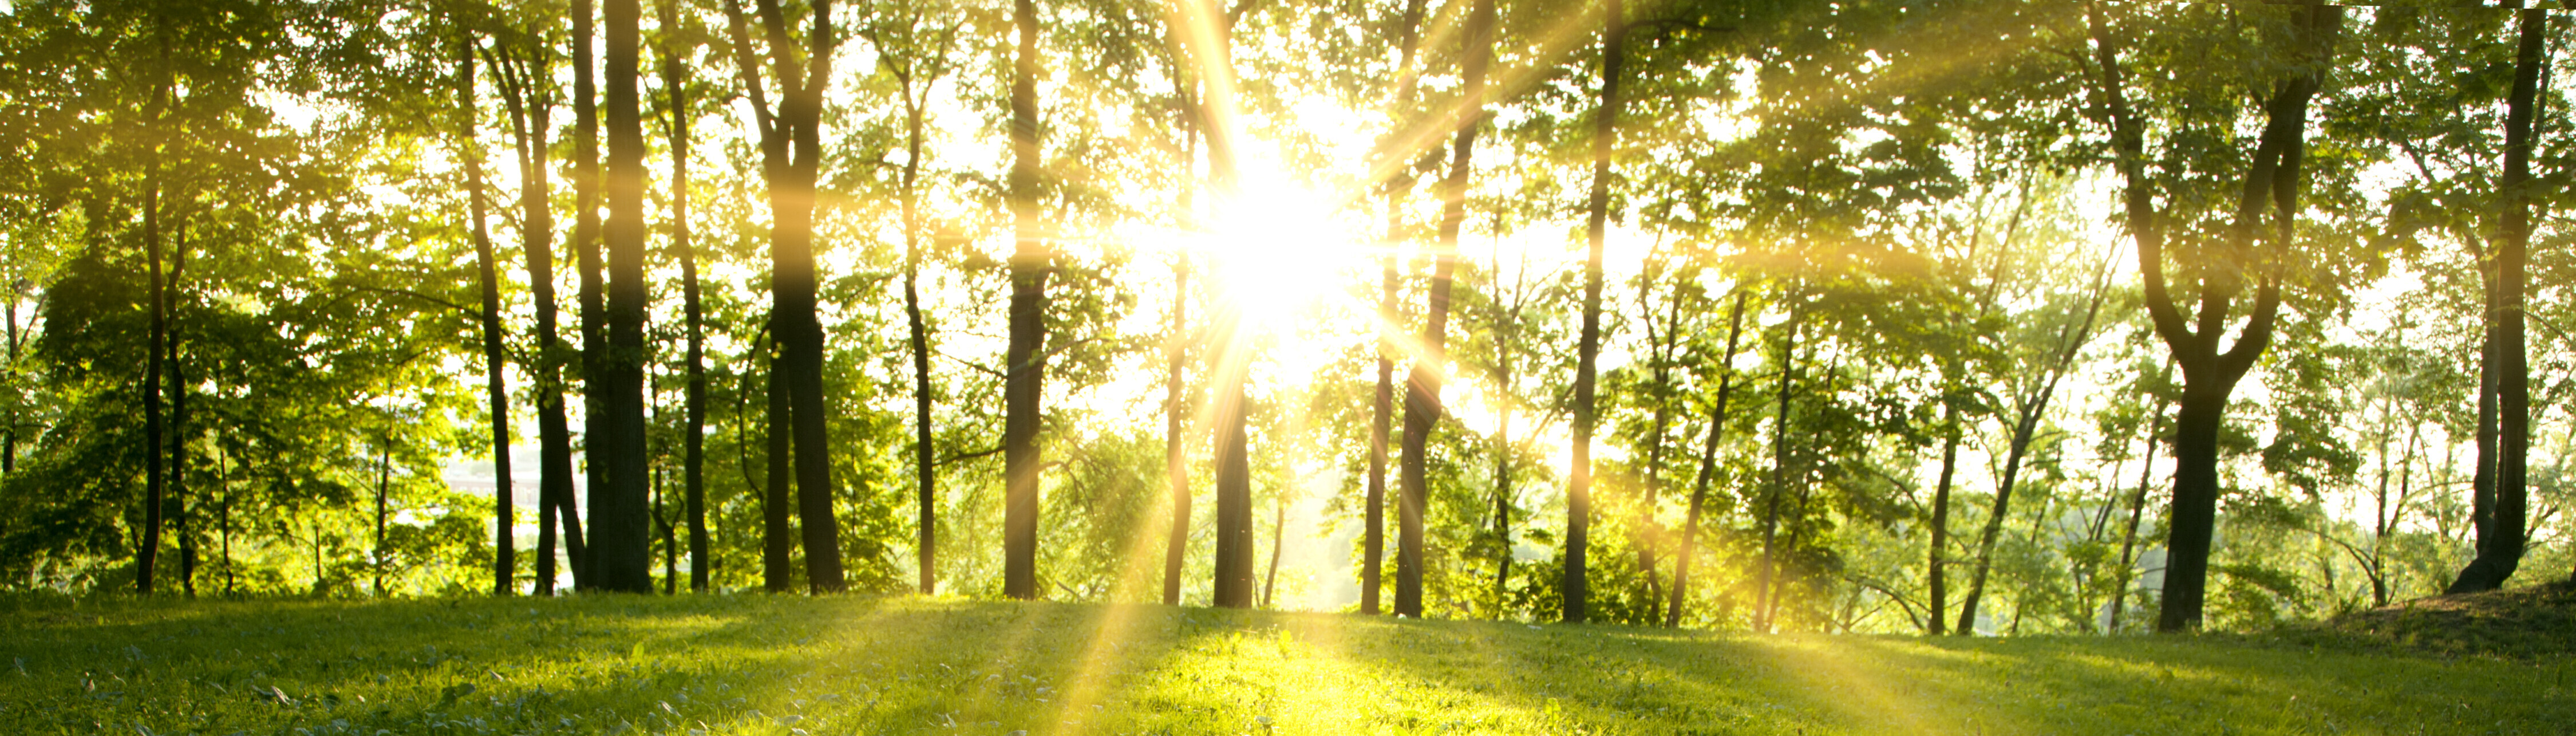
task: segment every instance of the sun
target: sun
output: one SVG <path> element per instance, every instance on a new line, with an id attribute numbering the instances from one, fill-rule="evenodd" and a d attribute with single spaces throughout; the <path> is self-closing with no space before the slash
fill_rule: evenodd
<path id="1" fill-rule="evenodd" d="M 1365 259 L 1368 242 L 1339 199 L 1281 175 L 1250 176 L 1236 191 L 1213 201 L 1206 228 L 1198 234 L 1198 250 L 1210 277 L 1208 287 L 1218 308 L 1234 310 L 1256 334 L 1293 333 L 1301 321 L 1330 299 L 1345 297 L 1350 268 Z"/>

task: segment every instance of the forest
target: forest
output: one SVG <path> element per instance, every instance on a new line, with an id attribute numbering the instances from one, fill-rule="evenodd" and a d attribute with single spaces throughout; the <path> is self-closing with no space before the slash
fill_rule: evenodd
<path id="1" fill-rule="evenodd" d="M 2575 236 L 2576 129 L 2555 79 L 2576 29 L 2555 4 L 1939 0 L 0 0 L 0 283 L 7 284 L 0 420 L 0 589 L 225 599 L 838 593 L 1284 610 L 1748 632 L 2010 635 L 2265 631 L 2439 595 L 2540 585 L 2576 574 Z"/>

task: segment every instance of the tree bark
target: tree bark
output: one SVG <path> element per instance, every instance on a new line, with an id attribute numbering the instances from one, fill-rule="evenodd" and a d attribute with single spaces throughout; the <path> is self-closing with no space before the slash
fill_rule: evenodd
<path id="1" fill-rule="evenodd" d="M 1017 42 L 1009 100 L 1013 162 L 1008 182 L 1008 194 L 1015 221 L 1015 251 L 1010 261 L 1011 289 L 1006 357 L 1004 447 L 1006 495 L 1005 532 L 1005 596 L 1024 600 L 1038 597 L 1035 567 L 1039 505 L 1041 403 L 1047 333 L 1045 285 L 1053 263 L 1040 208 L 1040 142 L 1035 81 L 1040 69 L 1037 48 L 1038 21 L 1035 0 L 1014 0 L 1013 21 Z"/>
<path id="2" fill-rule="evenodd" d="M 605 456 L 611 430 L 607 427 L 605 360 L 607 349 L 600 209 L 601 191 L 597 76 L 592 46 L 595 33 L 593 0 L 572 0 L 575 132 L 572 174 L 575 197 L 574 249 L 576 256 L 578 316 L 581 341 L 579 365 L 584 401 L 583 453 L 586 499 L 594 524 L 613 511 L 616 501 L 610 493 Z M 573 574 L 577 588 L 594 584 L 587 547 L 573 555 Z"/>
<path id="3" fill-rule="evenodd" d="M 379 479 L 375 495 L 374 536 L 374 552 L 371 558 L 374 595 L 380 598 L 386 595 L 384 583 L 385 564 L 387 559 L 386 536 L 389 507 L 390 442 L 380 447 Z"/>
<path id="4" fill-rule="evenodd" d="M 2149 427 L 2140 480 L 2131 500 L 2129 514 L 2124 533 L 2119 569 L 2119 583 L 2114 593 L 2105 628 L 2106 633 L 2118 633 L 2125 606 L 2126 597 L 2133 583 L 2135 542 L 2143 514 L 2145 499 L 2152 482 L 2156 449 L 2163 430 L 2165 415 L 2163 407 L 2158 405 Z"/>
<path id="5" fill-rule="evenodd" d="M 1285 512 L 1288 501 L 1284 488 L 1276 498 L 1273 535 L 1273 553 L 1270 557 L 1260 600 L 1260 608 L 1273 609 L 1276 580 L 1284 547 L 1284 526 Z"/>
<path id="6" fill-rule="evenodd" d="M 196 547 L 191 525 L 190 501 L 185 488 L 190 419 L 184 370 L 180 349 L 182 340 L 178 316 L 181 286 L 187 264 L 187 236 L 183 227 L 173 240 L 172 266 L 163 290 L 167 343 L 160 348 L 166 351 L 165 365 L 168 376 L 171 408 L 169 419 L 170 453 L 166 501 L 178 547 L 179 561 L 178 577 L 183 595 L 192 599 L 195 595 L 193 579 L 196 566 Z"/>
<path id="7" fill-rule="evenodd" d="M 1186 328 L 1189 266 L 1186 253 L 1176 253 L 1173 272 L 1175 280 L 1172 313 L 1168 334 L 1165 414 L 1166 428 L 1166 478 L 1171 504 L 1171 520 L 1165 560 L 1165 574 L 1162 601 L 1164 605 L 1179 605 L 1183 572 L 1193 511 L 1187 467 L 1187 453 L 1183 439 L 1184 421 L 1183 369 L 1185 352 L 1182 341 Z"/>
<path id="8" fill-rule="evenodd" d="M 740 0 L 728 0 L 725 9 L 739 73 L 753 105 L 772 217 L 771 248 L 772 335 L 780 351 L 773 363 L 772 454 L 784 458 L 791 447 L 799 533 L 804 547 L 809 590 L 818 593 L 845 590 L 830 468 L 827 397 L 823 380 L 824 335 L 816 314 L 818 275 L 812 247 L 816 182 L 819 174 L 822 95 L 830 77 L 832 52 L 837 43 L 828 0 L 815 1 L 804 64 L 798 65 L 784 14 L 776 0 L 758 0 L 759 15 L 780 99 L 774 112 L 768 104 Z M 783 496 L 783 480 L 774 476 L 770 485 Z M 785 576 L 772 575 L 774 585 Z"/>
<path id="9" fill-rule="evenodd" d="M 1443 369 L 1447 361 L 1445 338 L 1458 240 L 1466 217 L 1465 201 L 1470 185 L 1474 146 L 1484 115 L 1486 75 L 1493 58 L 1495 11 L 1493 0 L 1473 0 L 1462 38 L 1462 90 L 1459 111 L 1452 120 L 1456 131 L 1448 172 L 1441 185 L 1443 206 L 1420 348 L 1408 381 L 1404 413 L 1405 424 L 1400 471 L 1398 575 L 1395 614 L 1418 618 L 1422 616 L 1423 517 L 1427 500 L 1427 442 L 1443 411 L 1440 395 Z"/>
<path id="10" fill-rule="evenodd" d="M 1592 147 L 1593 167 L 1587 219 L 1587 253 L 1577 373 L 1574 388 L 1572 465 L 1568 486 L 1568 517 L 1563 578 L 1560 583 L 1563 602 L 1562 620 L 1569 623 L 1584 623 L 1588 618 L 1588 590 L 1587 561 L 1592 479 L 1591 445 L 1597 421 L 1595 394 L 1597 360 L 1600 344 L 1600 308 L 1611 171 L 1611 155 L 1615 146 L 1620 105 L 1619 84 L 1623 61 L 1624 27 L 1621 0 L 1604 0 L 1600 101 Z"/>
<path id="11" fill-rule="evenodd" d="M 495 540 L 494 595 L 513 594 L 515 569 L 513 483 L 509 452 L 510 436 L 497 266 L 485 225 L 487 204 L 482 176 L 480 147 L 476 144 L 478 99 L 474 79 L 475 43 L 470 35 L 460 43 L 459 84 L 462 131 L 460 157 L 464 160 L 467 179 L 471 235 L 477 258 L 481 288 L 480 322 L 487 378 L 486 389 L 494 470 L 494 510 Z M 317 589 L 321 581 L 317 571 Z"/>
<path id="12" fill-rule="evenodd" d="M 793 525 L 793 446 L 790 428 L 791 400 L 785 384 L 778 347 L 774 337 L 761 346 L 769 358 L 764 382 L 766 471 L 764 479 L 764 589 L 772 593 L 788 593 L 792 585 L 795 540 Z M 773 314 L 771 318 L 774 334 L 777 317 Z"/>
<path id="13" fill-rule="evenodd" d="M 1694 556 L 1696 539 L 1709 488 L 1713 481 L 1731 394 L 1733 374 L 1732 361 L 1738 350 L 1747 291 L 1739 284 L 1734 289 L 1734 304 L 1730 311 L 1726 356 L 1718 366 L 1720 381 L 1715 403 L 1709 416 L 1710 426 L 1703 444 L 1699 466 L 1676 560 L 1676 568 L 1671 590 L 1671 599 L 1666 611 L 1665 626 L 1679 628 L 1686 606 L 1690 570 Z"/>
<path id="14" fill-rule="evenodd" d="M 146 434 L 146 496 L 143 510 L 144 522 L 136 552 L 137 592 L 147 596 L 153 592 L 161 535 L 165 478 L 163 474 L 163 428 L 161 412 L 162 350 L 166 329 L 166 300 L 160 248 L 158 155 L 146 161 L 143 201 L 144 250 L 148 267 L 149 330 L 142 395 Z M 155 92 L 156 111 L 167 89 Z"/>
<path id="15" fill-rule="evenodd" d="M 2482 374 L 2490 375 L 2496 417 L 2494 439 L 2488 442 L 2482 420 L 2480 476 L 2492 471 L 2493 483 L 2480 490 L 2479 500 L 2490 502 L 2477 518 L 2477 555 L 2448 588 L 2446 594 L 2498 589 L 2517 569 L 2527 541 L 2527 460 L 2530 429 L 2529 388 L 2525 325 L 2526 253 L 2531 234 L 2531 159 L 2534 146 L 2532 130 L 2539 74 L 2547 62 L 2545 42 L 2547 11 L 2536 9 L 2517 10 L 2519 41 L 2515 73 L 2508 103 L 2505 167 L 2499 186 L 2498 236 L 2494 249 L 2494 282 L 2485 319 L 2488 337 Z"/>
<path id="16" fill-rule="evenodd" d="M 2280 305 L 2280 277 L 2262 273 L 2248 321 L 2235 347 L 2219 351 L 2234 287 L 2215 279 L 2203 279 L 2196 325 L 2187 323 L 2167 284 L 2162 221 L 2145 168 L 2145 123 L 2128 108 L 2121 68 L 2098 3 L 2087 9 L 2101 93 L 2122 180 L 2126 227 L 2137 244 L 2145 304 L 2159 337 L 2171 348 L 2185 381 L 2176 423 L 2175 476 L 2164 595 L 2160 602 L 2158 631 L 2176 633 L 2200 628 L 2218 488 L 2217 442 L 2230 392 L 2269 344 Z M 2253 249 L 2267 203 L 2274 212 L 2271 246 L 2286 254 L 2293 233 L 2303 140 L 2309 103 L 2319 86 L 2342 20 L 2342 7 L 2311 3 L 2302 7 L 2292 52 L 2315 60 L 2309 71 L 2282 81 L 2265 105 L 2266 119 L 2228 238 L 2238 248 Z"/>
<path id="17" fill-rule="evenodd" d="M 898 76 L 906 110 L 906 161 L 901 176 L 901 214 L 905 240 L 904 293 L 909 342 L 914 371 L 914 460 L 916 473 L 918 589 L 923 596 L 936 592 L 936 520 L 937 480 L 931 412 L 933 405 L 928 329 L 918 287 L 921 252 L 917 185 L 925 142 L 925 109 L 928 81 L 916 93 L 914 75 L 908 70 Z"/>
<path id="18" fill-rule="evenodd" d="M 494 66 L 501 72 L 503 98 L 512 118 L 514 141 L 520 165 L 522 242 L 535 318 L 533 334 L 538 356 L 533 367 L 540 437 L 539 547 L 537 553 L 535 594 L 552 595 L 557 583 L 556 553 L 558 532 L 576 571 L 585 549 L 572 480 L 569 427 L 566 420 L 554 266 L 549 155 L 551 67 L 539 46 L 532 45 L 523 67 L 513 71 L 508 53 L 499 54 Z"/>
<path id="19" fill-rule="evenodd" d="M 1786 434 L 1789 429 L 1791 396 L 1797 357 L 1796 351 L 1803 312 L 1802 306 L 1793 294 L 1784 294 L 1784 301 L 1789 304 L 1790 316 L 1783 326 L 1785 334 L 1782 344 L 1775 419 L 1774 473 L 1766 495 L 1762 523 L 1762 542 L 1757 582 L 1757 596 L 1753 628 L 1757 632 L 1768 632 L 1770 623 L 1765 614 L 1769 609 L 1775 574 L 1774 549 L 1781 495 L 1787 490 L 1785 472 L 1790 459 Z"/>
<path id="20" fill-rule="evenodd" d="M 644 144 L 639 113 L 640 0 L 609 0 L 605 5 L 605 116 L 608 152 L 604 191 L 608 214 L 601 234 L 607 258 L 606 352 L 599 360 L 605 435 L 592 437 L 592 463 L 604 467 L 605 489 L 594 489 L 591 546 L 593 585 L 606 591 L 652 593 L 652 501 L 645 434 L 643 364 L 648 348 L 642 331 L 647 298 L 644 280 Z"/>
<path id="21" fill-rule="evenodd" d="M 706 523 L 704 484 L 705 373 L 702 294 L 689 223 L 690 118 L 693 114 L 685 85 L 691 76 L 686 55 L 678 40 L 682 34 L 677 15 L 677 0 L 662 0 L 658 5 L 660 23 L 672 45 L 664 49 L 663 80 L 670 96 L 672 175 L 672 244 L 681 266 L 686 337 L 684 454 L 683 461 L 684 499 L 690 561 L 690 590 L 701 593 L 709 591 L 711 570 L 710 541 Z"/>
<path id="22" fill-rule="evenodd" d="M 1949 505 L 1954 482 L 1958 448 L 1961 438 L 1957 408 L 1945 398 L 1943 425 L 1945 433 L 1942 460 L 1929 522 L 1931 536 L 1927 562 L 1928 614 L 1926 621 L 1927 634 L 1937 636 L 1946 633 L 1947 589 L 1946 577 Z"/>
<path id="23" fill-rule="evenodd" d="M 1387 450 L 1393 415 L 1393 378 L 1395 357 L 1400 351 L 1392 337 L 1400 331 L 1397 245 L 1409 239 L 1402 217 L 1402 205 L 1411 192 L 1412 173 L 1404 170 L 1389 177 L 1386 198 L 1386 240 L 1382 263 L 1382 286 L 1379 306 L 1377 380 L 1373 401 L 1366 502 L 1361 593 L 1363 614 L 1378 615 L 1383 584 L 1384 532 Z M 1414 69 L 1419 51 L 1419 27 L 1427 0 L 1407 0 L 1403 16 L 1399 20 L 1401 59 L 1390 110 L 1390 136 L 1399 133 L 1397 123 L 1412 104 L 1419 78 Z"/>

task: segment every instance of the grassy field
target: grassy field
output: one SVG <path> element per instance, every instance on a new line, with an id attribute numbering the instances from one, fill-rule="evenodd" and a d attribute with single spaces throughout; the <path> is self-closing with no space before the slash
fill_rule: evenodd
<path id="1" fill-rule="evenodd" d="M 198 602 L 24 598 L 0 601 L 0 733 L 247 734 L 1387 734 L 2543 734 L 2576 733 L 2576 663 L 2566 658 L 2440 657 L 2274 638 L 2198 637 L 1955 639 L 1751 635 L 1117 606 L 975 603 L 908 598 L 685 597 L 674 598 L 470 599 L 379 602 Z"/>

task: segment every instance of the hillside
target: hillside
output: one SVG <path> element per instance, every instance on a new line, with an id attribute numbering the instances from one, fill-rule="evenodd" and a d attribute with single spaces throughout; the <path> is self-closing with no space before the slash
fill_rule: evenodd
<path id="1" fill-rule="evenodd" d="M 2486 655 L 2533 658 L 2562 658 L 2576 653 L 2576 580 L 2562 580 L 2533 586 L 2467 594 L 2435 596 L 2343 616 L 2323 627 L 2324 631 L 2391 648 L 2437 654 Z"/>
<path id="2" fill-rule="evenodd" d="M 0 733 L 209 734 L 1000 734 L 1487 733 L 1706 734 L 2563 733 L 2576 706 L 2567 660 L 2429 657 L 2231 637 L 2030 638 L 1999 640 L 1747 635 L 1094 605 L 974 603 L 902 598 L 715 597 L 196 603 L 16 598 L 1 602 L 0 647 Z"/>

